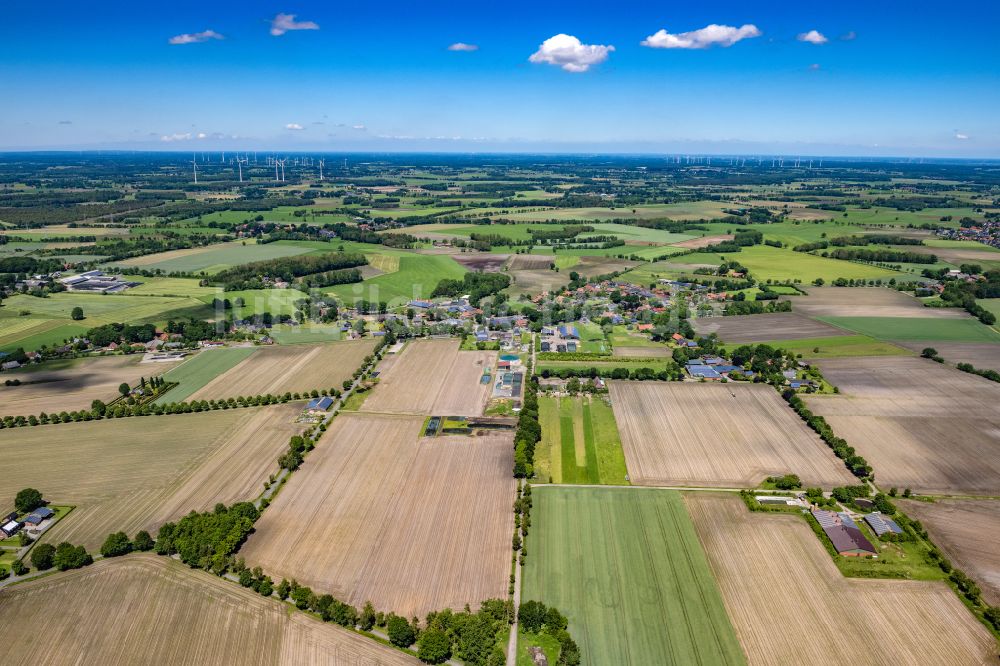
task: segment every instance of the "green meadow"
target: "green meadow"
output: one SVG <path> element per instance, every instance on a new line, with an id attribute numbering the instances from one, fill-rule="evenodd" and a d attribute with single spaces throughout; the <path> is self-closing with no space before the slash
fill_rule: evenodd
<path id="1" fill-rule="evenodd" d="M 775 280 L 781 282 L 789 282 L 797 279 L 807 284 L 820 277 L 829 283 L 838 278 L 855 279 L 897 279 L 908 278 L 906 274 L 869 265 L 821 257 L 807 253 L 761 245 L 743 248 L 741 252 L 721 254 L 700 252 L 675 258 L 671 262 L 682 264 L 719 264 L 726 260 L 737 261 L 744 266 L 759 280 Z"/>
<path id="2" fill-rule="evenodd" d="M 237 365 L 256 351 L 254 347 L 228 347 L 230 348 L 210 349 L 201 351 L 165 373 L 164 377 L 167 381 L 180 383 L 155 401 L 160 404 L 166 404 L 183 401 L 220 375 Z"/>
<path id="3" fill-rule="evenodd" d="M 359 284 L 349 284 L 339 285 L 323 290 L 327 294 L 333 295 L 342 301 L 349 304 L 362 299 L 371 302 L 386 302 L 400 304 L 413 299 L 427 298 L 442 279 L 461 279 L 467 270 L 447 255 L 423 255 L 403 252 L 399 258 L 399 267 L 397 271 L 370 278 Z"/>
<path id="4" fill-rule="evenodd" d="M 983 342 L 1000 342 L 1000 333 L 972 318 L 957 319 L 949 318 L 860 317 L 819 317 L 818 320 L 863 335 L 886 340 L 914 341 Z"/>
<path id="5" fill-rule="evenodd" d="M 699 540 L 677 491 L 631 488 L 575 488 L 564 486 L 534 486 L 531 532 L 528 537 L 521 598 L 557 607 L 569 620 L 568 629 L 581 650 L 582 664 L 642 665 L 741 664 L 746 662 Z"/>
<path id="6" fill-rule="evenodd" d="M 615 485 L 628 484 L 625 460 L 614 416 L 610 406 L 603 398 L 575 397 L 558 398 L 542 396 L 539 400 L 539 419 L 542 426 L 542 440 L 536 448 L 536 464 L 538 477 L 544 481 L 551 477 L 551 483 Z"/>

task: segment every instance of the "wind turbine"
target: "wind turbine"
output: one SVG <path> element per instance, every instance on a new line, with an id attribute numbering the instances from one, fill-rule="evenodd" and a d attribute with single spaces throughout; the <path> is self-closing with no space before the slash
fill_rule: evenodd
<path id="1" fill-rule="evenodd" d="M 320 181 L 323 181 L 324 177 L 323 176 L 323 168 L 326 160 L 320 159 L 319 158 L 318 162 L 320 173 Z"/>
<path id="2" fill-rule="evenodd" d="M 274 162 L 275 172 L 275 181 L 279 181 L 278 170 L 278 162 L 275 158 Z"/>
<path id="3" fill-rule="evenodd" d="M 242 171 L 242 159 L 237 156 L 236 160 L 239 172 L 239 182 L 241 183 L 243 182 Z"/>
<path id="4" fill-rule="evenodd" d="M 285 158 L 277 162 L 280 164 L 281 170 L 281 182 L 285 182 L 285 174 L 284 169 L 287 158 Z"/>
<path id="5" fill-rule="evenodd" d="M 192 166 L 193 164 L 194 178 L 194 183 L 196 184 L 198 183 L 197 172 L 197 155 L 193 153 Z"/>

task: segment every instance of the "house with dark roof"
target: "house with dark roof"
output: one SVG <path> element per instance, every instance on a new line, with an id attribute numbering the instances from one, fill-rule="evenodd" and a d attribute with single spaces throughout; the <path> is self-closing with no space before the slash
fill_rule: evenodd
<path id="1" fill-rule="evenodd" d="M 887 533 L 898 534 L 902 534 L 903 530 L 895 521 L 888 517 L 883 515 L 879 511 L 864 515 L 864 520 L 879 537 Z"/>
<path id="2" fill-rule="evenodd" d="M 559 335 L 564 339 L 572 339 L 579 340 L 579 334 L 576 327 L 571 325 L 561 325 L 559 328 Z"/>
<path id="3" fill-rule="evenodd" d="M 815 509 L 812 514 L 830 540 L 839 555 L 852 557 L 877 555 L 878 551 L 848 516 L 846 522 L 844 518 L 845 514 Z"/>
<path id="4" fill-rule="evenodd" d="M 36 526 L 46 520 L 52 518 L 56 513 L 47 507 L 40 507 L 32 512 L 24 519 L 24 523 L 29 526 Z"/>
<path id="5" fill-rule="evenodd" d="M 333 405 L 333 397 L 325 396 L 312 399 L 307 405 L 307 411 L 327 411 Z"/>

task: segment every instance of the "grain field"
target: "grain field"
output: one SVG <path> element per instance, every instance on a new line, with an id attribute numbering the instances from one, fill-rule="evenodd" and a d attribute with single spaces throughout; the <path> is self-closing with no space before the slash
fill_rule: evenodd
<path id="1" fill-rule="evenodd" d="M 938 317 L 943 318 L 967 318 L 966 312 L 958 308 L 928 308 L 917 298 L 911 295 L 894 289 L 874 287 L 864 288 L 806 286 L 807 295 L 785 296 L 780 299 L 792 301 L 795 312 L 813 317 L 893 317 L 916 318 Z"/>
<path id="2" fill-rule="evenodd" d="M 808 338 L 830 337 L 850 334 L 845 331 L 825 323 L 819 322 L 794 312 L 700 318 L 692 320 L 695 329 L 699 335 L 717 334 L 721 340 L 727 343 L 740 344 Z"/>
<path id="3" fill-rule="evenodd" d="M 4 643 L 4 659 L 10 663 L 77 666 L 84 663 L 108 666 L 179 664 L 240 664 L 246 666 L 336 666 L 400 666 L 420 663 L 417 659 L 330 623 L 325 623 L 299 612 L 290 612 L 286 605 L 202 571 L 190 569 L 175 560 L 144 554 L 100 561 L 84 569 L 25 583 L 0 592 L 0 622 L 5 627 L 24 626 L 44 629 L 7 632 Z"/>
<path id="4" fill-rule="evenodd" d="M 263 347 L 230 370 L 219 376 L 192 395 L 191 400 L 216 399 L 264 394 L 282 395 L 287 392 L 303 392 L 318 389 L 340 388 L 343 381 L 351 378 L 353 374 L 362 364 L 364 357 L 372 353 L 376 343 L 374 338 L 354 341 Z"/>
<path id="5" fill-rule="evenodd" d="M 467 603 L 475 609 L 483 599 L 506 596 L 510 560 L 515 482 L 511 475 L 513 448 L 510 435 L 494 434 L 482 437 L 443 437 L 418 439 L 422 417 L 346 414 L 340 415 L 307 460 L 266 511 L 240 554 L 252 566 L 258 565 L 275 578 L 294 578 L 318 592 L 329 593 L 360 608 L 369 599 L 379 610 L 396 612 L 406 617 L 448 607 L 461 610 Z"/>
<path id="6" fill-rule="evenodd" d="M 5 452 L 4 474 L 0 479 L 0 506 L 12 505 L 15 494 L 26 486 L 38 488 L 46 499 L 57 505 L 76 505 L 76 509 L 45 535 L 46 540 L 79 542 L 91 549 L 99 547 L 108 533 L 123 530 L 130 534 L 144 528 L 154 533 L 163 522 L 181 517 L 191 510 L 210 510 L 216 502 L 228 503 L 256 498 L 269 475 L 278 471 L 276 460 L 286 447 L 289 437 L 302 429 L 293 419 L 303 403 L 256 408 L 225 410 L 179 415 L 141 417 L 0 430 L 0 446 Z"/>
<path id="7" fill-rule="evenodd" d="M 692 492 L 684 498 L 721 591 L 728 612 L 750 664 L 806 664 L 839 666 L 846 663 L 911 665 L 940 664 L 996 664 L 998 647 L 990 634 L 963 605 L 952 590 L 941 582 L 848 579 L 842 576 L 816 536 L 800 516 L 750 513 L 739 498 Z"/>
<path id="8" fill-rule="evenodd" d="M 693 383 L 627 382 L 609 382 L 613 406 L 623 444 L 630 481 L 640 485 L 732 487 L 756 486 L 769 475 L 797 473 L 805 485 L 827 488 L 852 483 L 854 478 L 815 433 L 808 429 L 783 401 L 774 389 L 766 385 Z"/>

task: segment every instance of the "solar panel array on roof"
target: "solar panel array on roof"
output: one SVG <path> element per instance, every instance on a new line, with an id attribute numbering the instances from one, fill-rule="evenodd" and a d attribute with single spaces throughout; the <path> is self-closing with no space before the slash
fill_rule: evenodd
<path id="1" fill-rule="evenodd" d="M 901 534 L 903 530 L 893 520 L 878 513 L 878 511 L 864 516 L 865 520 L 876 534 L 878 536 L 888 533 Z"/>

